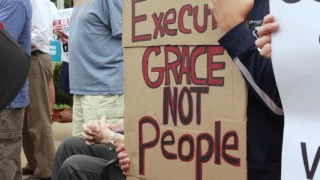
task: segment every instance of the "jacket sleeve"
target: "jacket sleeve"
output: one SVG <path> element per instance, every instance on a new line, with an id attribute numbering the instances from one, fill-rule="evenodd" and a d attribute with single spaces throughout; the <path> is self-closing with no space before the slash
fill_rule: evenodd
<path id="1" fill-rule="evenodd" d="M 281 102 L 275 79 L 272 65 L 272 61 L 261 56 L 255 44 L 255 39 L 246 24 L 242 22 L 222 37 L 219 41 L 220 45 L 223 46 L 239 69 L 245 79 L 250 91 L 254 93 L 269 110 L 276 115 L 283 115 L 282 105 Z"/>

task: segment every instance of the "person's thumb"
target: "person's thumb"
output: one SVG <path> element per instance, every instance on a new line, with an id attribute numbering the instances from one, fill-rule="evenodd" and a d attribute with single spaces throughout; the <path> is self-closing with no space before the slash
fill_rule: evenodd
<path id="1" fill-rule="evenodd" d="M 105 122 L 106 120 L 106 115 L 103 115 L 100 120 Z"/>
<path id="2" fill-rule="evenodd" d="M 108 128 L 111 130 L 113 130 L 113 125 L 109 123 L 106 125 L 107 127 Z"/>

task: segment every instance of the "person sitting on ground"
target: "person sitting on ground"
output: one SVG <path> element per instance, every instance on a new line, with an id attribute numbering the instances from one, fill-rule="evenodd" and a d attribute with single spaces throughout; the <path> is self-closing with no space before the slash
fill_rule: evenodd
<path id="1" fill-rule="evenodd" d="M 124 180 L 127 178 L 123 174 L 120 168 L 113 168 L 112 171 L 106 172 L 105 169 L 106 165 L 109 161 L 117 158 L 117 153 L 115 150 L 124 145 L 123 124 L 123 120 L 111 125 L 106 123 L 106 117 L 104 116 L 99 120 L 94 120 L 90 121 L 86 124 L 83 124 L 82 138 L 74 136 L 66 139 L 62 142 L 57 151 L 54 162 L 52 173 L 52 180 L 67 180 L 71 179 L 84 180 L 90 180 L 94 179 L 99 180 L 108 180 L 113 179 L 120 180 Z"/>

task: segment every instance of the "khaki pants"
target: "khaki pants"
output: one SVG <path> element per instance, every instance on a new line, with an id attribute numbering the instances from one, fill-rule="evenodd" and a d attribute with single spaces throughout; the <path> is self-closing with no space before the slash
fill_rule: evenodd
<path id="1" fill-rule="evenodd" d="M 6 109 L 0 113 L 0 180 L 22 180 L 21 165 L 21 160 L 22 138 L 22 130 L 23 124 L 24 108 L 19 109 Z"/>
<path id="2" fill-rule="evenodd" d="M 28 163 L 26 168 L 35 171 L 35 175 L 41 178 L 46 178 L 51 177 L 51 173 L 52 169 L 55 151 L 55 146 L 54 146 L 50 114 L 48 98 L 48 93 L 49 83 L 53 76 L 52 60 L 49 54 L 43 54 L 38 52 L 31 57 L 31 67 L 29 74 L 29 87 L 30 103 L 26 109 L 26 113 L 23 130 L 23 147 Z"/>
<path id="3" fill-rule="evenodd" d="M 124 101 L 124 95 L 97 96 L 81 95 L 74 95 L 73 104 L 73 136 L 81 136 L 82 130 L 82 125 L 87 122 L 91 120 L 95 120 L 100 119 L 105 114 L 107 118 L 107 123 L 114 123 L 119 120 L 123 119 Z"/>

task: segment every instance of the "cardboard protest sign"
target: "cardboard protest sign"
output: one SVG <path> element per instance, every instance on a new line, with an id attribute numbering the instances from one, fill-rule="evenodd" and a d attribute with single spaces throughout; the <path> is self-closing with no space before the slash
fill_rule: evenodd
<path id="1" fill-rule="evenodd" d="M 174 44 L 195 45 L 212 45 L 217 44 L 217 40 L 221 37 L 221 33 L 218 29 L 216 22 L 208 8 L 208 3 L 203 0 L 196 1 L 196 0 L 187 1 L 178 0 L 172 1 L 166 0 L 161 2 L 152 0 L 130 0 L 125 1 L 124 8 L 123 29 L 127 31 L 123 34 L 124 44 L 125 47 L 149 46 Z"/>
<path id="2" fill-rule="evenodd" d="M 160 3 L 156 0 L 129 0 L 124 2 L 123 13 L 123 41 L 125 53 L 125 137 L 126 151 L 130 158 L 130 169 L 128 179 L 173 180 L 243 180 L 247 179 L 246 144 L 246 122 L 247 90 L 243 79 L 239 71 L 226 52 L 217 42 L 221 35 L 212 16 L 209 11 L 205 0 L 190 1 L 178 0 L 174 1 L 164 0 Z"/>
<path id="3" fill-rule="evenodd" d="M 320 90 L 320 73 L 319 69 L 320 65 L 320 44 L 319 40 L 320 32 L 320 26 L 319 22 L 320 12 L 320 2 L 316 0 L 271 0 L 271 11 L 279 25 L 279 31 L 274 34 L 272 38 L 272 58 L 275 76 L 283 106 L 285 117 L 284 137 L 282 159 L 282 180 L 290 180 L 294 179 L 305 180 L 320 180 L 320 170 L 318 165 L 320 158 L 320 144 L 319 139 L 320 133 L 319 129 L 320 125 L 320 105 L 319 107 L 320 98 L 319 94 Z"/>

